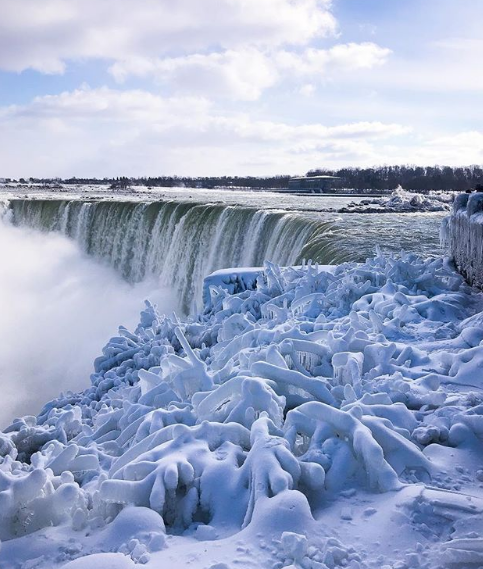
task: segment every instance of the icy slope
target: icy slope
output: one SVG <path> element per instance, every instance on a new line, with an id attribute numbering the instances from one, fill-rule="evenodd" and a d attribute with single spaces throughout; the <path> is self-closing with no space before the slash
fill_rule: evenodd
<path id="1" fill-rule="evenodd" d="M 135 332 L 121 328 L 97 360 L 90 390 L 62 396 L 46 405 L 39 416 L 17 420 L 1 437 L 0 492 L 1 538 L 0 567 L 24 569 L 122 567 L 186 567 L 222 569 L 238 567 L 377 568 L 483 567 L 483 472 L 482 307 L 480 295 L 473 293 L 443 259 L 429 261 L 407 255 L 395 260 L 379 255 L 363 264 L 348 264 L 326 271 L 313 266 L 283 269 L 268 263 L 258 279 L 218 275 L 218 286 L 208 287 L 207 309 L 194 320 L 183 322 L 162 316 L 148 303 Z"/>

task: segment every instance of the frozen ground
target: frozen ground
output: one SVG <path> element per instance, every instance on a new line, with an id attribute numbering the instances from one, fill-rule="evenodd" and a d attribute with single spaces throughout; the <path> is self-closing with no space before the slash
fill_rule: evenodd
<path id="1" fill-rule="evenodd" d="M 483 343 L 483 305 L 481 296 L 470 289 L 444 259 L 426 260 L 413 255 L 391 258 L 379 254 L 366 262 L 330 268 L 311 266 L 282 269 L 269 263 L 259 275 L 226 271 L 215 276 L 205 292 L 206 310 L 195 319 L 181 322 L 158 314 L 148 303 L 134 332 L 121 328 L 96 361 L 91 387 L 82 393 L 68 393 L 47 404 L 38 417 L 17 419 L 1 437 L 0 492 L 0 568 L 5 569 L 119 569 L 131 567 L 215 569 L 296 567 L 306 569 L 398 569 L 474 568 L 483 567 Z"/>
<path id="2" fill-rule="evenodd" d="M 455 192 L 448 192 L 434 191 L 424 194 L 409 192 L 399 186 L 390 196 L 381 198 L 369 199 L 363 199 L 349 204 L 338 210 L 342 213 L 403 213 L 426 212 L 436 212 L 449 211 L 455 196 Z"/>

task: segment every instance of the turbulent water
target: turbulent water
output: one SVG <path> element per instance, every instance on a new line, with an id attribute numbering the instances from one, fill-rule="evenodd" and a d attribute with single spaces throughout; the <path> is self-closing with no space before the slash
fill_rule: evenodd
<path id="1" fill-rule="evenodd" d="M 412 216 L 340 215 L 321 211 L 323 207 L 342 207 L 341 199 L 333 198 L 282 196 L 264 193 L 257 195 L 245 193 L 211 192 L 211 203 L 199 203 L 205 196 L 170 192 L 149 201 L 142 197 L 123 201 L 109 196 L 92 199 L 78 196 L 52 200 L 52 196 L 31 199 L 9 199 L 8 206 L 14 224 L 46 231 L 60 232 L 76 241 L 84 252 L 112 266 L 130 283 L 140 282 L 148 277 L 157 277 L 161 286 L 171 288 L 178 295 L 183 312 L 193 311 L 200 302 L 203 277 L 220 268 L 243 266 L 261 266 L 266 259 L 281 265 L 296 264 L 307 258 L 326 265 L 349 260 L 362 260 L 372 254 L 377 243 L 393 251 L 402 248 L 430 253 L 436 252 L 440 216 Z"/>

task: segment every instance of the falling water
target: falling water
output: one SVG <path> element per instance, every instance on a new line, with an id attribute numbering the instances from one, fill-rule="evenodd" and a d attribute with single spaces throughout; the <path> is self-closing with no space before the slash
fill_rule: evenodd
<path id="1" fill-rule="evenodd" d="M 261 266 L 266 259 L 282 265 L 296 264 L 306 257 L 325 264 L 344 261 L 344 250 L 336 248 L 335 226 L 312 215 L 297 213 L 214 204 L 197 204 L 178 201 L 158 201 L 153 203 L 65 200 L 29 200 L 13 199 L 9 203 L 15 225 L 24 225 L 44 231 L 58 231 L 76 240 L 84 252 L 111 265 L 129 282 L 138 282 L 149 276 L 157 276 L 161 285 L 177 290 L 184 311 L 192 310 L 200 302 L 203 277 L 215 270 L 233 266 Z"/>

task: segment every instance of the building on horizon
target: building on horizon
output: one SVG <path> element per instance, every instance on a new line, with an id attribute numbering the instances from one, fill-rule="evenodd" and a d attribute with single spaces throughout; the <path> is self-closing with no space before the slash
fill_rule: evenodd
<path id="1" fill-rule="evenodd" d="M 288 189 L 290 192 L 311 193 L 334 193 L 333 183 L 338 180 L 340 180 L 341 177 L 325 175 L 318 175 L 316 176 L 312 176 L 294 177 L 289 180 Z"/>

